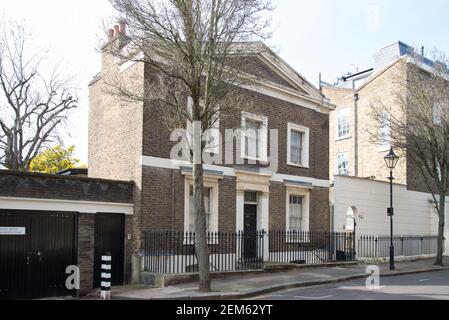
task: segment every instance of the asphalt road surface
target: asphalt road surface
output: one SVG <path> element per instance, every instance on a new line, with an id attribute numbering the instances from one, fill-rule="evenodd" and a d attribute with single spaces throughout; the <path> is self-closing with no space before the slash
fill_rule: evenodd
<path id="1" fill-rule="evenodd" d="M 366 286 L 366 279 L 357 280 L 305 288 L 282 291 L 254 298 L 258 300 L 449 300 L 449 271 L 437 271 L 439 272 L 424 273 L 391 277 L 380 277 L 380 287 L 369 289 Z"/>

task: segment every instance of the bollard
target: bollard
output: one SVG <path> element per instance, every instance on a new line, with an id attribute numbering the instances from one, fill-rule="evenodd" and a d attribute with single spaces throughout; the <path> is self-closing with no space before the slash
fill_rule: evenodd
<path id="1" fill-rule="evenodd" d="M 104 300 L 110 300 L 111 298 L 111 280 L 112 262 L 112 258 L 110 253 L 107 253 L 102 256 L 101 275 L 101 299 Z"/>

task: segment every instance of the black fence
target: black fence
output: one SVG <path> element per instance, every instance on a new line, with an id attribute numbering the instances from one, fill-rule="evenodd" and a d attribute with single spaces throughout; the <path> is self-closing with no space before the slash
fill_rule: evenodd
<path id="1" fill-rule="evenodd" d="M 234 233 L 226 233 L 220 232 L 208 233 L 207 239 L 209 247 L 210 261 L 210 272 L 257 270 L 263 268 L 264 258 L 270 262 L 308 264 L 317 264 L 335 261 L 349 261 L 354 260 L 354 237 L 352 233 L 289 232 L 281 231 L 280 232 L 272 231 L 268 233 L 264 231 L 260 231 L 250 234 L 246 234 L 242 232 Z M 195 233 L 190 232 L 164 231 L 144 232 L 144 265 L 145 271 L 158 274 L 175 274 L 197 272 L 198 268 L 195 246 Z"/>
<path id="2" fill-rule="evenodd" d="M 173 274 L 197 272 L 198 270 L 197 259 L 195 247 L 195 233 L 191 232 L 164 231 L 158 232 L 144 232 L 144 265 L 145 271 L 160 274 Z M 220 232 L 208 233 L 207 239 L 209 247 L 210 261 L 210 271 L 215 272 L 224 271 L 255 270 L 263 268 L 264 237 L 265 233 L 261 231 L 252 234 L 236 233 L 226 233 Z"/>
<path id="3" fill-rule="evenodd" d="M 353 261 L 355 258 L 355 242 L 353 233 L 306 232 L 285 231 L 269 231 L 269 262 L 304 264 L 312 265 L 340 261 Z"/>
<path id="4" fill-rule="evenodd" d="M 438 236 L 396 236 L 392 238 L 395 250 L 395 256 L 409 256 L 432 255 L 437 253 L 437 244 Z M 391 244 L 390 236 L 361 236 L 358 240 L 358 258 L 387 258 L 390 254 L 390 242 Z"/>

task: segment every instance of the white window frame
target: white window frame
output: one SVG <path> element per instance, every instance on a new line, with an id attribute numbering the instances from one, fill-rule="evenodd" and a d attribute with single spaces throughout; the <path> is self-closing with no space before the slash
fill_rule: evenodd
<path id="1" fill-rule="evenodd" d="M 287 165 L 304 168 L 309 168 L 309 160 L 310 134 L 310 130 L 309 128 L 292 123 L 288 123 L 287 146 Z M 291 135 L 292 131 L 302 132 L 303 136 L 302 147 L 302 152 L 301 157 L 303 164 L 296 164 L 291 161 Z"/>
<path id="2" fill-rule="evenodd" d="M 349 154 L 348 152 L 339 152 L 338 154 L 337 152 L 336 171 L 337 175 L 348 176 L 349 176 L 350 169 L 349 168 L 350 165 Z M 347 166 L 347 174 L 341 174 L 340 171 L 340 156 L 342 155 L 346 155 L 345 158 L 346 158 Z"/>
<path id="3" fill-rule="evenodd" d="M 205 179 L 204 184 L 204 188 L 211 188 L 210 195 L 210 205 L 209 228 L 208 232 L 218 232 L 219 204 L 219 183 L 218 179 Z M 184 187 L 185 191 L 184 200 L 185 205 L 184 208 L 184 228 L 185 232 L 191 232 L 190 227 L 190 189 L 193 185 L 193 181 L 191 176 L 185 176 L 185 183 Z"/>
<path id="4" fill-rule="evenodd" d="M 310 190 L 301 188 L 291 187 L 286 187 L 286 212 L 285 216 L 286 220 L 286 228 L 287 234 L 290 230 L 290 196 L 298 196 L 303 198 L 303 222 L 304 228 L 300 232 L 308 232 L 310 229 Z M 302 239 L 292 239 L 287 235 L 286 241 L 291 243 L 296 242 L 307 242 L 310 240 L 306 238 Z"/>
<path id="5" fill-rule="evenodd" d="M 268 146 L 268 118 L 264 116 L 254 114 L 246 112 L 242 112 L 241 127 L 241 158 L 244 159 L 263 162 L 268 162 L 268 156 L 267 152 Z M 258 149 L 260 154 L 259 157 L 250 157 L 246 155 L 246 120 L 251 120 L 256 121 L 261 123 L 260 136 Z"/>
<path id="6" fill-rule="evenodd" d="M 351 137 L 350 118 L 350 108 L 348 107 L 344 108 L 342 108 L 337 110 L 336 115 L 336 133 L 337 141 L 340 140 L 347 139 Z M 346 135 L 341 135 L 340 137 L 340 124 L 341 126 L 340 120 L 341 116 L 340 116 L 342 112 L 347 112 L 347 123 L 348 131 Z"/>
<path id="7" fill-rule="evenodd" d="M 382 131 L 385 130 L 387 131 L 386 135 L 388 140 L 392 139 L 391 138 L 391 129 L 388 123 L 384 125 L 383 121 L 388 122 L 390 122 L 390 115 L 386 112 L 382 112 L 381 114 L 381 118 L 385 118 L 385 120 L 381 119 L 380 123 L 379 124 L 379 146 L 378 151 L 381 152 L 389 151 L 391 147 L 391 143 L 388 141 L 382 141 L 383 133 Z"/>

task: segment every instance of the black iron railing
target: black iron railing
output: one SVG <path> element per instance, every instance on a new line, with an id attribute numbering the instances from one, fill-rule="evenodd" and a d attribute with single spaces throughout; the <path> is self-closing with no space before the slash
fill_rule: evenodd
<path id="1" fill-rule="evenodd" d="M 144 265 L 145 271 L 160 274 L 168 274 L 189 273 L 198 271 L 197 257 L 195 247 L 196 236 L 193 232 L 163 231 L 144 232 Z M 210 272 L 249 270 L 263 269 L 264 236 L 265 232 L 262 231 L 251 234 L 245 234 L 242 232 L 235 233 L 213 232 L 208 233 L 207 238 L 209 250 Z"/>
<path id="2" fill-rule="evenodd" d="M 207 239 L 209 248 L 210 271 L 215 272 L 253 270 L 262 269 L 264 262 L 294 263 L 303 264 L 317 264 L 335 261 L 350 261 L 354 259 L 354 238 L 352 233 L 299 232 L 273 231 L 268 232 L 262 231 L 250 234 L 241 232 L 234 233 L 214 232 L 208 233 Z M 195 233 L 190 232 L 166 231 L 151 231 L 143 233 L 143 255 L 145 271 L 160 274 L 173 274 L 197 272 L 198 268 L 195 246 Z"/>
<path id="3" fill-rule="evenodd" d="M 437 244 L 438 236 L 395 236 L 393 239 L 395 250 L 395 256 L 410 256 L 431 255 L 437 253 Z M 389 257 L 390 243 L 391 243 L 390 236 L 361 236 L 358 240 L 358 258 L 385 258 Z"/>
<path id="4" fill-rule="evenodd" d="M 285 263 L 308 264 L 310 265 L 340 261 L 350 261 L 354 260 L 355 254 L 354 247 L 355 245 L 353 233 L 308 232 L 286 231 L 269 231 L 269 262 L 276 262 Z"/>

